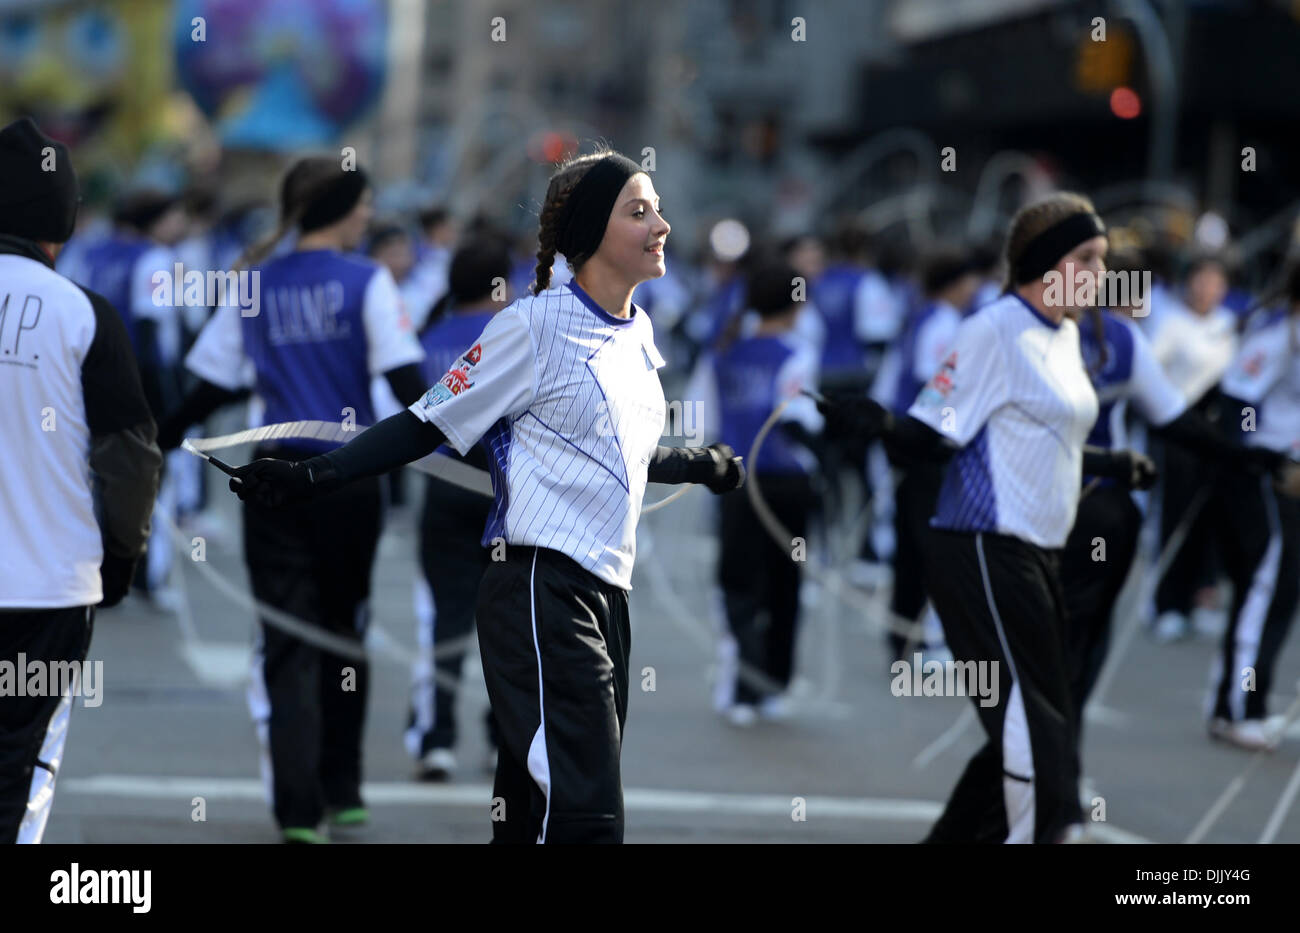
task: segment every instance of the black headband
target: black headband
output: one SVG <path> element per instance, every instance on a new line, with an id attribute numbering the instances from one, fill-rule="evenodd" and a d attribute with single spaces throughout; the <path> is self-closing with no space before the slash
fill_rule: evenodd
<path id="1" fill-rule="evenodd" d="M 1104 236 L 1106 232 L 1104 224 L 1096 214 L 1091 212 L 1074 213 L 1053 225 L 1032 239 L 1014 266 L 1013 279 L 1016 285 L 1022 285 L 1039 278 L 1056 266 L 1060 259 L 1081 243 L 1100 235 Z"/>
<path id="2" fill-rule="evenodd" d="M 568 259 L 585 259 L 594 253 L 602 241 L 608 220 L 618 195 L 630 177 L 643 171 L 637 163 L 620 154 L 610 154 L 593 164 L 582 177 L 565 202 L 557 222 L 556 249 Z"/>
<path id="3" fill-rule="evenodd" d="M 339 172 L 338 178 L 313 195 L 309 204 L 303 212 L 298 222 L 299 231 L 306 233 L 327 226 L 346 216 L 356 206 L 368 184 L 368 178 L 364 170 L 359 167 L 353 170 Z"/>

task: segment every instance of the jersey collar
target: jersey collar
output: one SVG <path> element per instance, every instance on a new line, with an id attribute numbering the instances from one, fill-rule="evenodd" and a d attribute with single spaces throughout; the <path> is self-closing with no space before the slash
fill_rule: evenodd
<path id="1" fill-rule="evenodd" d="M 1044 315 L 1017 293 L 1013 291 L 1011 294 L 1035 317 L 1047 326 L 1055 330 L 1060 328 L 1060 323 L 1052 321 Z"/>
<path id="2" fill-rule="evenodd" d="M 614 316 L 600 306 L 577 284 L 576 280 L 570 280 L 566 285 L 583 304 L 599 317 L 607 322 L 617 326 L 626 326 L 632 324 L 636 319 L 638 311 L 636 304 L 631 304 L 631 313 L 627 319 Z"/>

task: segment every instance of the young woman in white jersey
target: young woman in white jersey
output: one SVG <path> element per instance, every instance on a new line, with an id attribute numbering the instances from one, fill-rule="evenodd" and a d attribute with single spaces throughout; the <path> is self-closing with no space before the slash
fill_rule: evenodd
<path id="1" fill-rule="evenodd" d="M 878 434 L 907 456 L 948 461 L 927 544 L 927 586 L 956 661 L 988 665 L 985 675 L 998 692 L 981 698 L 967 686 L 989 740 L 970 762 L 927 842 L 1057 842 L 1081 821 L 1064 645 L 1065 610 L 1059 570 L 1060 553 L 1075 518 L 1082 473 L 1114 477 L 1129 486 L 1149 485 L 1155 472 L 1149 459 L 1125 450 L 1085 449 L 1084 442 L 1098 414 L 1098 402 L 1081 357 L 1073 288 L 1060 295 L 1048 291 L 1048 273 L 1057 272 L 1068 285 L 1080 273 L 1101 274 L 1107 245 L 1103 226 L 1086 197 L 1060 192 L 1018 212 L 1006 243 L 1008 278 L 1002 297 L 963 320 L 947 359 L 903 418 L 896 418 L 870 399 L 825 404 L 829 429 Z"/>
<path id="2" fill-rule="evenodd" d="M 501 738 L 492 812 L 493 842 L 620 842 L 624 834 L 619 758 L 627 707 L 629 643 L 628 594 L 635 547 L 635 531 L 646 483 L 703 483 L 717 494 L 739 487 L 745 472 L 730 447 L 678 448 L 659 447 L 666 407 L 657 371 L 663 364 L 648 317 L 630 301 L 636 284 L 664 275 L 663 244 L 670 230 L 649 177 L 632 161 L 614 152 L 600 152 L 565 162 L 552 177 L 540 216 L 535 292 L 502 310 L 421 402 L 366 431 L 343 448 L 305 462 L 262 459 L 238 470 L 231 486 L 241 497 L 271 504 L 299 501 L 424 456 L 446 441 L 463 455 L 481 440 L 488 454 L 496 501 L 482 540 L 503 556 L 489 564 L 480 586 L 476 617 L 485 678 Z M 548 291 L 555 255 L 561 254 L 573 268 L 575 281 Z"/>

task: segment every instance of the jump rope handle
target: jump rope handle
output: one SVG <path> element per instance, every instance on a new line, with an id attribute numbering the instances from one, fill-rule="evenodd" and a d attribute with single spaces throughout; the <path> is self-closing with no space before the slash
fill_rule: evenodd
<path id="1" fill-rule="evenodd" d="M 242 479 L 238 476 L 236 469 L 217 458 L 192 446 L 188 440 L 185 440 L 181 443 L 183 448 L 205 460 L 236 480 L 242 483 Z"/>

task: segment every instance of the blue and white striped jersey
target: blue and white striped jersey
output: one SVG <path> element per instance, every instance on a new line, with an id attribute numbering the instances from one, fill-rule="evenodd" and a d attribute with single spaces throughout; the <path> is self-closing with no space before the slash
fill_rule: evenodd
<path id="1" fill-rule="evenodd" d="M 1043 548 L 1062 548 L 1074 521 L 1080 492 L 1083 444 L 1098 415 L 1098 401 L 1082 362 L 1077 325 L 1069 318 L 1054 324 L 1017 295 L 1008 295 L 968 316 L 959 327 L 950 355 L 907 412 L 960 446 L 947 468 L 932 526 L 959 531 L 988 531 L 1014 536 Z"/>
<path id="2" fill-rule="evenodd" d="M 572 281 L 562 287 L 519 299 L 493 317 L 479 338 L 410 411 L 440 429 L 462 456 L 481 439 L 488 451 L 495 501 L 482 543 L 487 546 L 498 536 L 511 545 L 547 547 L 565 554 L 603 580 L 630 591 L 635 548 L 635 533 L 647 480 L 647 466 L 662 434 L 667 409 L 657 370 L 666 364 L 655 346 L 653 328 L 645 311 L 635 306 L 627 320 L 610 315 Z"/>

